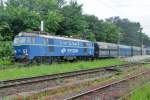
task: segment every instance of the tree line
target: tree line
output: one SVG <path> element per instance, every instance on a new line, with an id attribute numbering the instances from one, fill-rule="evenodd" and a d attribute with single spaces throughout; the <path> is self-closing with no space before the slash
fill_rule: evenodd
<path id="1" fill-rule="evenodd" d="M 150 38 L 144 33 L 140 32 L 141 28 L 141 26 L 139 22 L 133 22 L 127 19 L 122 19 L 118 17 L 113 17 L 103 20 L 93 15 L 83 14 L 82 9 L 82 5 L 79 4 L 74 0 L 67 2 L 64 0 L 8 0 L 4 2 L 3 0 L 0 0 L 0 41 L 13 41 L 14 38 L 19 32 L 24 31 L 29 32 L 34 31 L 38 31 L 39 29 L 40 24 L 41 20 L 43 20 L 45 24 L 44 23 L 44 28 L 47 33 L 48 31 L 51 35 L 70 36 L 71 36 L 75 38 L 82 38 L 80 37 L 93 41 L 98 41 L 116 43 L 117 43 L 119 39 L 121 43 L 124 44 L 129 45 L 140 46 L 142 41 L 143 41 L 143 43 L 146 47 L 150 46 L 149 41 L 150 43 Z M 0 54 L 6 54 L 1 52 L 4 52 L 2 48 L 1 50 L 0 48 Z M 7 48 L 8 48 L 8 44 L 7 46 L 2 46 Z M 0 56 L 4 56 L 6 55 L 2 55 Z M 99 13 L 103 14 L 102 12 Z"/>

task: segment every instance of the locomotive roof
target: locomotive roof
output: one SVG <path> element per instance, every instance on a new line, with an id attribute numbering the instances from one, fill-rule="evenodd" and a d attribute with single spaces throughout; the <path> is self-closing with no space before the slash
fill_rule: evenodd
<path id="1" fill-rule="evenodd" d="M 32 33 L 24 32 L 20 32 L 18 36 L 35 36 L 47 38 L 59 39 L 66 40 L 78 41 L 85 42 L 91 42 L 87 40 L 77 39 L 69 38 L 57 36 L 47 35 L 40 33 L 42 34 L 35 33 L 37 34 L 30 32 Z"/>
<path id="2" fill-rule="evenodd" d="M 102 44 L 115 46 L 118 44 L 113 43 L 101 42 L 97 42 L 98 44 Z"/>

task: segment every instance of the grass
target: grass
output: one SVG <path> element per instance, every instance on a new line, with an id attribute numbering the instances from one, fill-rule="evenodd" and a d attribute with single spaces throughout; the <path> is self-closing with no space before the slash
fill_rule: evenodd
<path id="1" fill-rule="evenodd" d="M 0 59 L 0 66 L 7 66 L 12 65 L 12 62 L 9 60 L 8 59 L 4 60 Z"/>
<path id="2" fill-rule="evenodd" d="M 132 95 L 131 93 L 131 98 L 130 96 L 129 100 L 150 100 L 150 83 L 141 88 L 136 89 L 133 93 Z"/>
<path id="3" fill-rule="evenodd" d="M 149 68 L 150 68 L 150 64 L 145 64 L 144 67 Z"/>
<path id="4" fill-rule="evenodd" d="M 118 65 L 128 63 L 123 61 L 122 61 L 118 59 L 104 59 L 102 60 L 88 61 L 84 61 L 73 63 L 56 64 L 50 65 L 42 65 L 36 66 L 38 65 L 34 65 L 31 67 L 23 67 L 19 68 L 19 67 L 9 69 L 1 70 L 0 71 L 0 80 L 4 80 L 20 78 L 26 77 L 37 76 L 51 74 L 67 72 L 80 70 L 94 68 L 108 66 L 114 65 Z"/>

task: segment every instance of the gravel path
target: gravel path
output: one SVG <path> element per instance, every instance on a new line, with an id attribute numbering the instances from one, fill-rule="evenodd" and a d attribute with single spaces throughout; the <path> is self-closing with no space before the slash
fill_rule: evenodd
<path id="1" fill-rule="evenodd" d="M 138 56 L 128 57 L 124 58 L 120 58 L 123 59 L 124 61 L 135 62 L 142 61 L 143 60 L 150 59 L 150 55 L 141 55 L 143 56 L 139 55 Z"/>

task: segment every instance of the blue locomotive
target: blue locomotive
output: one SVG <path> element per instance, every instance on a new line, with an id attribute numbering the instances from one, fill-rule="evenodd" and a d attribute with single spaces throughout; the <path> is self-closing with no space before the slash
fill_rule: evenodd
<path id="1" fill-rule="evenodd" d="M 15 37 L 13 46 L 15 51 L 15 60 L 24 61 L 30 61 L 43 62 L 47 62 L 51 63 L 54 61 L 58 61 L 56 62 L 63 61 L 73 61 L 79 59 L 90 59 L 106 57 L 119 57 L 117 56 L 124 57 L 137 55 L 141 55 L 150 54 L 150 49 L 148 49 L 132 46 L 120 45 L 111 43 L 99 42 L 92 42 L 87 40 L 75 39 L 63 37 L 53 36 L 42 34 L 39 33 L 41 32 L 33 32 L 29 33 L 25 32 L 21 32 L 18 36 Z"/>
<path id="2" fill-rule="evenodd" d="M 22 32 L 17 36 L 15 37 L 13 47 L 14 45 L 15 55 L 15 59 L 18 60 L 24 60 L 22 61 L 28 60 L 33 61 L 33 60 L 38 62 L 39 61 L 44 61 L 51 62 L 55 60 L 59 61 L 62 60 L 73 60 L 79 58 L 77 59 L 82 59 L 93 58 L 94 54 L 94 46 L 93 42 L 92 42 L 85 40 L 76 39 L 60 37 L 46 35 L 42 35 L 37 32 L 35 33 L 30 33 Z"/>

